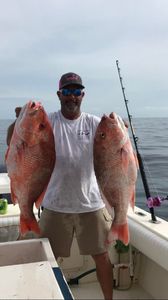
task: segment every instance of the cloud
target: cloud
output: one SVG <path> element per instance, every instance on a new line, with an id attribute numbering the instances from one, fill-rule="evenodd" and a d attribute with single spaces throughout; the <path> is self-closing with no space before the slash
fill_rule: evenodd
<path id="1" fill-rule="evenodd" d="M 168 0 L 143 0 L 139 1 L 131 0 L 87 0 L 83 1 L 71 0 L 71 4 L 66 0 L 59 1 L 55 0 L 31 0 L 27 1 L 15 0 L 0 0 L 1 9 L 0 14 L 0 34 L 1 38 L 0 51 L 0 63 L 2 72 L 0 74 L 0 102 L 5 97 L 25 98 L 37 96 L 53 103 L 58 84 L 58 80 L 62 73 L 69 71 L 77 72 L 82 76 L 87 88 L 88 109 L 92 107 L 92 98 L 96 98 L 100 112 L 111 108 L 112 103 L 120 109 L 121 90 L 119 84 L 115 60 L 119 59 L 126 90 L 131 101 L 139 113 L 143 114 L 138 104 L 152 106 L 151 100 L 157 111 L 160 102 L 163 108 L 166 104 L 168 91 L 167 78 L 167 71 L 168 67 L 167 56 L 168 43 L 167 38 L 168 16 Z M 102 101 L 105 97 L 106 106 L 103 107 Z M 159 111 L 165 115 L 164 109 Z M 54 105 L 49 107 L 55 109 Z M 143 110 L 150 113 L 150 110 Z"/>

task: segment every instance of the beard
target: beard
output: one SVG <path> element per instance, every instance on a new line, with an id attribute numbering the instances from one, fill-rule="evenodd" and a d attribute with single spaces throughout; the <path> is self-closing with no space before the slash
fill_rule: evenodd
<path id="1" fill-rule="evenodd" d="M 74 113 L 78 111 L 80 107 L 76 102 L 72 101 L 67 101 L 64 105 L 64 109 L 68 112 L 73 113 L 74 111 Z"/>

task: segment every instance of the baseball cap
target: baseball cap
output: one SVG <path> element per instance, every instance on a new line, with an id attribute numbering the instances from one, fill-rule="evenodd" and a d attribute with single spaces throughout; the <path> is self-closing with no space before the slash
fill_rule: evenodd
<path id="1" fill-rule="evenodd" d="M 82 83 L 82 80 L 80 76 L 72 72 L 68 72 L 70 73 L 63 74 L 60 79 L 59 84 L 59 89 L 61 89 L 68 86 L 69 85 L 73 84 L 77 85 L 81 88 L 83 88 L 81 89 L 85 88 Z"/>

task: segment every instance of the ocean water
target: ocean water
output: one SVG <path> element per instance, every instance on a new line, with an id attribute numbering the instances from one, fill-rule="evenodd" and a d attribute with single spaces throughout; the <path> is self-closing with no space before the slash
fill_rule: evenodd
<path id="1" fill-rule="evenodd" d="M 5 162 L 4 163 L 5 159 L 5 153 L 7 149 L 6 140 L 7 129 L 10 124 L 14 122 L 14 120 L 0 120 L 0 172 L 4 172 L 6 171 Z"/>
<path id="2" fill-rule="evenodd" d="M 136 118 L 132 120 L 135 133 L 138 139 L 137 145 L 143 160 L 145 171 L 150 192 L 151 196 L 154 197 L 159 196 L 163 199 L 167 197 L 168 193 L 168 118 Z M 6 134 L 8 126 L 14 121 L 12 120 L 0 120 L 0 172 L 6 172 L 5 162 L 4 164 L 5 153 L 7 148 L 6 143 Z M 146 197 L 140 174 L 138 171 L 138 178 L 136 188 L 136 206 L 142 208 L 147 211 L 149 210 L 146 204 Z M 162 200 L 161 206 L 154 208 L 155 213 L 156 217 L 161 217 L 168 221 L 168 200 Z M 130 132 L 130 136 L 134 147 L 134 145 L 131 133 Z"/>

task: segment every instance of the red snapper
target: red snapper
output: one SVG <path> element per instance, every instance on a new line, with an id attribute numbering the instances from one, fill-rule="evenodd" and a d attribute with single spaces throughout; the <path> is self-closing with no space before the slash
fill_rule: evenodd
<path id="1" fill-rule="evenodd" d="M 129 138 L 128 131 L 122 119 L 113 112 L 109 117 L 105 115 L 102 118 L 97 128 L 94 141 L 94 165 L 95 173 L 102 197 L 110 214 L 113 209 L 114 211 L 114 218 L 107 239 L 107 243 L 110 243 L 115 240 L 121 240 L 126 246 L 129 242 L 129 232 L 127 220 L 127 214 L 129 202 L 134 209 L 135 197 L 135 187 L 137 176 L 137 169 L 138 165 L 136 156 L 134 152 Z"/>
<path id="2" fill-rule="evenodd" d="M 11 141 L 6 153 L 6 161 L 7 171 L 10 178 L 11 186 L 11 197 L 14 204 L 18 202 L 20 210 L 20 227 L 21 235 L 24 235 L 28 231 L 33 231 L 37 234 L 40 234 L 40 229 L 33 212 L 33 207 L 35 202 L 36 207 L 39 207 L 42 201 L 55 164 L 55 148 L 53 132 L 46 113 L 40 102 L 35 102 L 29 101 L 22 109 L 18 118 L 16 121 Z"/>

